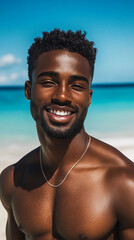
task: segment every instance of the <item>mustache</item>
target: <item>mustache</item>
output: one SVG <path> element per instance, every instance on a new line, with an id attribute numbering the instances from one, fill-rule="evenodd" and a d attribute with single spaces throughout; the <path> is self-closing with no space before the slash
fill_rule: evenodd
<path id="1" fill-rule="evenodd" d="M 71 109 L 69 110 L 72 110 L 77 113 L 78 111 L 78 107 L 77 106 L 73 106 L 70 101 L 61 102 L 58 100 L 59 101 L 54 101 L 50 103 L 45 104 L 42 106 L 42 110 L 41 111 L 45 110 L 43 109 L 51 108 L 51 106 L 54 107 L 54 106 L 67 107 Z"/>
<path id="2" fill-rule="evenodd" d="M 79 111 L 77 106 L 73 106 L 69 101 L 62 102 L 58 101 L 53 102 L 55 101 L 48 103 L 44 103 L 40 109 L 40 111 L 38 105 L 33 101 L 31 99 L 30 105 L 31 113 L 35 114 L 34 113 L 35 111 L 35 113 L 39 111 L 41 112 L 39 113 L 44 113 L 42 112 L 48 108 L 51 108 L 51 106 L 53 107 L 55 106 L 66 107 L 70 108 L 70 112 L 71 110 L 77 113 L 79 112 L 77 111 Z"/>

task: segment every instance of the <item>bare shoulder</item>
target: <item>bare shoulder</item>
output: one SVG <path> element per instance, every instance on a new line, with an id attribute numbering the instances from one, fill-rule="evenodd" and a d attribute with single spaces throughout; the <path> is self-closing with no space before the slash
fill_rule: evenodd
<path id="1" fill-rule="evenodd" d="M 29 164 L 33 161 L 35 161 L 37 153 L 38 153 L 38 148 L 37 148 L 30 152 L 17 162 L 14 164 L 9 166 L 2 171 L 0 175 L 0 199 L 2 202 L 2 203 L 7 210 L 11 208 L 11 200 L 12 194 L 14 190 L 15 186 L 14 179 L 15 169 L 18 168 L 20 169 L 19 173 L 22 173 L 28 164 Z"/>
<path id="2" fill-rule="evenodd" d="M 92 155 L 95 159 L 96 161 L 98 160 L 100 165 L 101 164 L 111 167 L 110 166 L 114 168 L 123 168 L 127 170 L 130 168 L 131 170 L 132 168 L 133 170 L 134 166 L 133 162 L 129 159 L 117 149 L 114 147 L 104 142 L 92 137 L 91 145 L 90 146 L 90 150 Z"/>
<path id="3" fill-rule="evenodd" d="M 113 204 L 115 211 L 122 226 L 122 229 L 130 228 L 134 228 L 134 174 L 134 163 L 121 153 L 120 151 L 113 147 L 105 143 L 94 138 L 93 137 L 92 142 L 91 149 L 94 153 L 96 161 L 98 161 L 98 166 L 99 166 L 105 169 L 105 176 L 104 181 L 108 191 L 110 194 Z"/>
<path id="4" fill-rule="evenodd" d="M 13 170 L 14 168 L 12 164 L 11 166 L 9 166 L 3 170 L 0 176 L 0 198 L 3 204 L 6 209 L 10 208 L 10 194 L 12 190 L 13 186 Z"/>

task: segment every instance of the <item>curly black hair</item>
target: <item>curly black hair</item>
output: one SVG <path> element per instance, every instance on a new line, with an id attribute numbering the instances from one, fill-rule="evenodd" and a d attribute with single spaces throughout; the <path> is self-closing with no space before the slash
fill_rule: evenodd
<path id="1" fill-rule="evenodd" d="M 76 52 L 85 57 L 86 57 L 89 63 L 91 70 L 91 75 L 93 79 L 93 77 L 95 60 L 96 58 L 96 53 L 97 49 L 95 48 L 94 47 L 94 42 L 90 41 L 89 41 L 85 38 L 86 34 L 86 32 L 82 33 L 82 30 L 74 32 L 70 30 L 66 32 L 59 29 L 54 29 L 53 31 L 49 32 L 43 32 L 43 37 L 38 37 L 34 39 L 34 43 L 31 46 L 28 51 L 28 56 L 27 60 L 28 66 L 28 72 L 29 80 L 32 81 L 32 73 L 33 71 L 36 67 L 36 61 L 40 55 L 44 52 L 46 52 L 52 50 L 65 49 L 71 52 Z"/>

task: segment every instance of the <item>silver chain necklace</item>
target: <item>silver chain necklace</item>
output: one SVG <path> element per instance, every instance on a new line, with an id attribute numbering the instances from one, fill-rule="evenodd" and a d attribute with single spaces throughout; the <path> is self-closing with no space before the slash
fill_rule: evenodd
<path id="1" fill-rule="evenodd" d="M 42 162 L 42 157 L 41 146 L 40 149 L 40 165 L 42 173 L 42 174 L 44 177 L 48 185 L 54 188 L 56 188 L 62 185 L 73 168 L 79 163 L 86 153 L 89 147 L 91 141 L 91 137 L 89 135 L 89 140 L 85 150 L 81 156 L 76 163 L 72 166 L 63 179 L 59 184 L 55 185 L 51 184 L 48 180 L 44 172 Z"/>

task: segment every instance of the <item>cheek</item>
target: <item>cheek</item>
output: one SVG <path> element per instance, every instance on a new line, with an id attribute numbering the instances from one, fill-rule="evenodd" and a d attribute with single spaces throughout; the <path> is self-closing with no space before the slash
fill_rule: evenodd
<path id="1" fill-rule="evenodd" d="M 75 99 L 76 103 L 79 107 L 83 109 L 84 108 L 88 108 L 89 106 L 90 99 L 90 95 L 88 91 L 88 93 L 86 92 L 83 93 L 75 94 Z"/>
<path id="2" fill-rule="evenodd" d="M 38 98 L 40 95 L 40 88 L 38 86 L 34 85 L 32 85 L 31 92 L 31 100 L 33 100 L 38 99 Z"/>
<path id="3" fill-rule="evenodd" d="M 46 102 L 50 101 L 51 97 L 50 90 L 46 89 L 44 89 L 44 88 L 40 86 L 36 86 L 32 88 L 31 99 L 35 102 L 40 104 L 44 104 Z"/>

